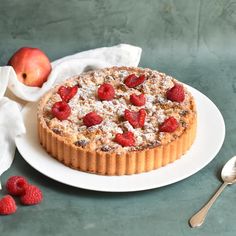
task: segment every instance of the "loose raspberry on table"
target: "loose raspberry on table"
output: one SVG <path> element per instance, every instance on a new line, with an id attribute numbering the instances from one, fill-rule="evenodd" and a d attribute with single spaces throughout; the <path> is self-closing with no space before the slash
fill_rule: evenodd
<path id="1" fill-rule="evenodd" d="M 131 132 L 130 131 L 123 133 L 124 134 L 119 133 L 115 135 L 114 141 L 125 147 L 128 146 L 133 146 L 135 145 L 135 141 L 134 134 Z"/>
<path id="2" fill-rule="evenodd" d="M 124 115 L 125 120 L 126 120 L 135 128 L 140 128 L 144 126 L 146 116 L 146 112 L 145 109 L 141 109 L 137 112 L 133 111 L 128 111 L 130 110 L 126 109 Z"/>
<path id="3" fill-rule="evenodd" d="M 185 98 L 185 94 L 183 85 L 179 84 L 175 84 L 171 89 L 167 91 L 166 95 L 167 99 L 168 99 L 175 102 L 183 102 Z"/>
<path id="4" fill-rule="evenodd" d="M 8 192 L 12 195 L 16 196 L 20 196 L 20 195 L 24 194 L 25 190 L 26 186 L 27 188 L 28 183 L 26 179 L 24 177 L 20 176 L 12 176 L 7 180 L 6 184 L 6 188 Z"/>
<path id="5" fill-rule="evenodd" d="M 173 117 L 170 117 L 165 120 L 164 121 L 159 127 L 159 131 L 162 132 L 166 132 L 171 133 L 173 132 L 178 128 L 179 124 L 177 120 Z"/>
<path id="6" fill-rule="evenodd" d="M 0 215 L 8 215 L 12 214 L 16 212 L 17 208 L 15 201 L 12 197 L 13 196 L 7 195 L 3 197 L 0 201 Z"/>
<path id="7" fill-rule="evenodd" d="M 125 79 L 124 82 L 127 87 L 132 88 L 137 86 L 141 84 L 145 81 L 146 78 L 145 75 L 140 75 L 139 77 L 134 74 L 132 74 L 128 75 Z"/>
<path id="8" fill-rule="evenodd" d="M 61 86 L 58 90 L 58 94 L 59 94 L 62 100 L 68 103 L 70 100 L 71 99 L 74 97 L 78 90 L 78 87 L 77 86 L 69 87 Z"/>
<path id="9" fill-rule="evenodd" d="M 37 187 L 33 185 L 28 185 L 26 189 L 25 190 L 25 194 L 20 197 L 20 202 L 24 205 L 35 205 L 40 203 L 43 199 L 43 195 L 40 189 Z"/>
<path id="10" fill-rule="evenodd" d="M 145 105 L 146 101 L 146 98 L 144 94 L 137 95 L 135 94 L 131 94 L 130 97 L 130 101 L 133 105 L 137 106 L 141 106 Z"/>
<path id="11" fill-rule="evenodd" d="M 102 84 L 100 87 L 99 87 L 97 92 L 99 99 L 104 100 L 108 100 L 108 101 L 113 99 L 115 95 L 115 91 L 112 85 L 107 83 Z"/>
<path id="12" fill-rule="evenodd" d="M 91 113 L 87 113 L 83 118 L 83 122 L 85 126 L 86 125 L 88 127 L 93 126 L 99 124 L 103 121 L 103 118 L 95 112 L 89 112 Z"/>
<path id="13" fill-rule="evenodd" d="M 59 101 L 61 102 L 56 102 L 52 107 L 51 111 L 54 117 L 55 117 L 60 120 L 65 120 L 69 117 L 71 113 L 71 109 L 69 105 L 64 101 Z"/>

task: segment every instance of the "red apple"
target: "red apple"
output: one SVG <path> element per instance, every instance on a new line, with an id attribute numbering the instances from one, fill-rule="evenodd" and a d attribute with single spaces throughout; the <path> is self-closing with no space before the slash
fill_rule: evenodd
<path id="1" fill-rule="evenodd" d="M 46 80 L 47 82 L 48 75 L 50 74 L 51 70 L 51 65 L 49 60 L 45 53 L 40 50 L 41 49 L 35 48 L 24 47 L 19 49 L 19 50 L 15 52 L 7 64 L 13 67 L 17 75 L 18 80 L 24 84 L 28 86 L 37 87 L 41 87 Z"/>

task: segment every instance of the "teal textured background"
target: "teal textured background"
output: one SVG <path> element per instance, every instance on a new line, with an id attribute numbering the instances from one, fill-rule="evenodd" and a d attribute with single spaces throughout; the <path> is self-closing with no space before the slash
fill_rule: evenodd
<path id="1" fill-rule="evenodd" d="M 19 206 L 16 214 L 5 217 L 0 217 L 0 236 L 47 235 L 96 235 L 100 236 L 113 235 L 158 235 L 162 236 L 183 235 L 211 235 L 234 236 L 236 231 L 236 186 L 228 187 L 210 211 L 205 224 L 200 229 L 191 229 L 188 225 L 188 218 L 203 205 L 220 185 L 220 171 L 224 163 L 236 153 L 236 126 L 235 122 L 236 106 L 236 49 L 235 45 L 236 35 L 236 2 L 227 0 L 174 0 L 149 0 L 143 1 L 128 0 L 124 1 L 106 0 L 13 0 L 9 1 L 0 0 L 0 65 L 5 65 L 14 51 L 23 46 L 40 47 L 53 60 L 76 52 L 103 46 L 109 46 L 121 43 L 128 43 L 142 47 L 143 51 L 140 66 L 147 67 L 163 71 L 192 86 L 204 93 L 216 104 L 223 114 L 226 125 L 226 137 L 223 147 L 215 159 L 206 167 L 196 174 L 187 179 L 172 185 L 158 189 L 133 193 L 102 193 L 73 188 L 56 182 L 42 175 L 28 165 L 17 151 L 13 166 L 2 177 L 3 183 L 11 175 L 24 175 L 31 181 L 42 188 L 45 198 L 41 205 L 30 207 Z M 6 194 L 4 189 L 0 196 Z"/>

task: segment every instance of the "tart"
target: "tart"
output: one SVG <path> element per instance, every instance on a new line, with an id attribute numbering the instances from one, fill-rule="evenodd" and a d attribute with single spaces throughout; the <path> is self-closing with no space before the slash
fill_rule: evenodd
<path id="1" fill-rule="evenodd" d="M 104 175 L 125 175 L 136 174 L 153 170 L 173 162 L 183 156 L 193 143 L 196 135 L 196 127 L 197 123 L 195 102 L 193 97 L 184 85 L 172 77 L 154 70 L 134 67 L 111 67 L 87 72 L 67 80 L 62 84 L 58 85 L 42 97 L 39 103 L 37 116 L 38 124 L 39 141 L 50 155 L 65 165 L 81 171 Z"/>

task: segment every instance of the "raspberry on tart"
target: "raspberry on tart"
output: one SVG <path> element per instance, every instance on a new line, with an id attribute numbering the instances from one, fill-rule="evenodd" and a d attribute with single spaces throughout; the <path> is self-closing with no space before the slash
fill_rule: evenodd
<path id="1" fill-rule="evenodd" d="M 130 97 L 130 101 L 133 105 L 137 106 L 141 106 L 145 105 L 146 101 L 146 98 L 144 94 L 137 95 L 135 94 L 131 94 Z"/>
<path id="2" fill-rule="evenodd" d="M 171 133 L 175 131 L 179 126 L 179 124 L 177 120 L 173 117 L 170 117 L 165 120 L 164 121 L 159 127 L 159 131 L 162 132 L 166 132 Z"/>
<path id="3" fill-rule="evenodd" d="M 115 91 L 112 85 L 108 84 L 109 83 L 105 83 L 101 85 L 98 89 L 98 97 L 102 100 L 108 100 L 108 101 L 113 99 L 115 95 Z"/>
<path id="4" fill-rule="evenodd" d="M 143 76 L 143 74 L 139 76 L 139 77 L 134 74 L 131 74 L 125 78 L 124 82 L 127 87 L 132 88 L 133 88 L 141 84 L 145 81 L 146 78 L 144 74 Z"/>
<path id="5" fill-rule="evenodd" d="M 61 86 L 60 86 L 58 90 L 58 94 L 59 94 L 62 100 L 68 103 L 70 100 L 71 99 L 74 97 L 78 90 L 78 86 L 69 87 Z"/>
<path id="6" fill-rule="evenodd" d="M 183 102 L 185 98 L 185 94 L 184 90 L 183 85 L 179 84 L 176 83 L 172 88 L 167 91 L 166 95 L 167 99 L 171 100 L 172 101 L 179 102 Z"/>
<path id="7" fill-rule="evenodd" d="M 103 121 L 103 118 L 95 112 L 89 112 L 91 113 L 87 113 L 83 118 L 83 122 L 85 126 L 86 125 L 88 127 L 93 126 L 99 124 Z"/>
<path id="8" fill-rule="evenodd" d="M 71 109 L 69 105 L 64 101 L 59 101 L 61 102 L 56 102 L 52 107 L 51 111 L 54 117 L 55 117 L 60 120 L 65 120 L 69 117 L 71 113 Z"/>
<path id="9" fill-rule="evenodd" d="M 137 112 L 128 110 L 129 109 L 126 109 L 124 115 L 125 120 L 126 120 L 135 128 L 142 128 L 144 126 L 145 120 L 147 114 L 145 110 L 146 109 L 141 109 Z"/>
<path id="10" fill-rule="evenodd" d="M 131 132 L 130 131 L 123 133 L 119 133 L 115 135 L 114 141 L 118 143 L 124 147 L 130 146 L 134 146 L 135 144 L 134 134 Z"/>

